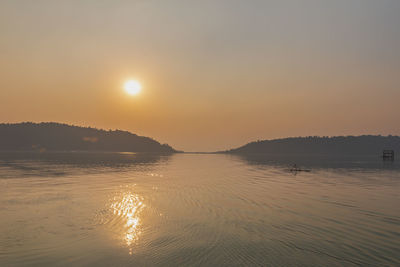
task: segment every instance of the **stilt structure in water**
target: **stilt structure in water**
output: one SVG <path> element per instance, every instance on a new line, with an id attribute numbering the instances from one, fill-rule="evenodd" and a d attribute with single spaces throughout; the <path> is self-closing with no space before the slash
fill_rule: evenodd
<path id="1" fill-rule="evenodd" d="M 383 150 L 383 159 L 394 160 L 394 150 Z"/>

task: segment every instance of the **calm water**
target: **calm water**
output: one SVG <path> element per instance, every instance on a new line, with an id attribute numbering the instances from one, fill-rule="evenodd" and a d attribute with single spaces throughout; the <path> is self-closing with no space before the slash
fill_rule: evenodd
<path id="1" fill-rule="evenodd" d="M 400 265 L 400 168 L 398 162 L 383 162 L 377 157 L 342 158 L 310 157 L 241 157 L 226 155 L 196 155 L 186 154 L 166 155 L 60 153 L 40 154 L 2 153 L 0 159 L 0 266 L 151 266 L 158 265 L 181 266 L 233 266 L 237 265 L 284 266 L 331 266 Z M 289 173 L 288 166 L 294 162 L 313 170 L 309 173 Z"/>

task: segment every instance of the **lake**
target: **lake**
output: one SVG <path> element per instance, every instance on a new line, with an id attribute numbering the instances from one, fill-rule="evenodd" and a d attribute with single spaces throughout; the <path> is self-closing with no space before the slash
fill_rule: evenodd
<path id="1" fill-rule="evenodd" d="M 384 161 L 378 156 L 358 156 L 351 157 L 260 155 L 243 156 L 216 154 L 175 154 L 171 155 L 112 153 L 21 153 L 0 153 L 0 266 L 363 266 L 367 265 L 400 266 L 400 167 L 398 161 Z M 292 173 L 288 170 L 293 163 L 312 171 Z"/>

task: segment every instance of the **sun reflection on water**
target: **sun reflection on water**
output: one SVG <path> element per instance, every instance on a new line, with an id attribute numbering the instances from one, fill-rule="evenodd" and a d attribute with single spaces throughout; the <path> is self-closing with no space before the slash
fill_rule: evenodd
<path id="1" fill-rule="evenodd" d="M 122 227 L 122 238 L 127 246 L 129 247 L 130 251 L 129 253 L 132 254 L 132 250 L 131 246 L 137 241 L 141 233 L 140 227 L 141 223 L 140 214 L 145 206 L 143 202 L 143 198 L 131 192 L 127 192 L 118 197 L 114 197 L 112 204 L 110 206 L 115 216 L 116 216 L 124 223 Z"/>

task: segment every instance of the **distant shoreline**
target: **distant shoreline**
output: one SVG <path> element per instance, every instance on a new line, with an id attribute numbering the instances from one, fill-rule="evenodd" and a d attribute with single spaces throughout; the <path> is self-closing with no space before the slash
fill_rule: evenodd
<path id="1" fill-rule="evenodd" d="M 240 147 L 222 151 L 211 151 L 207 152 L 195 151 L 179 151 L 166 144 L 162 144 L 151 138 L 137 135 L 127 131 L 115 130 L 107 130 L 50 122 L 36 123 L 25 122 L 21 123 L 0 123 L 0 151 L 73 152 L 96 152 L 103 153 L 107 152 L 124 153 L 174 153 L 197 154 L 297 154 L 301 155 L 318 154 L 355 154 L 364 155 L 369 154 L 379 155 L 384 150 L 393 150 L 396 155 L 400 150 L 400 137 L 390 135 L 386 136 L 376 135 L 344 136 L 322 137 L 316 136 L 283 138 L 279 139 L 254 141 Z"/>
<path id="2" fill-rule="evenodd" d="M 319 137 L 315 136 L 311 137 L 298 137 L 258 141 L 252 142 L 240 147 L 233 149 L 219 152 L 219 153 L 238 154 L 287 154 L 310 155 L 315 154 L 342 155 L 346 154 L 351 155 L 382 155 L 383 150 L 393 150 L 395 153 L 400 151 L 400 136 L 362 135 L 360 136 L 347 136 Z"/>
<path id="3" fill-rule="evenodd" d="M 162 144 L 151 138 L 137 135 L 126 131 L 116 130 L 105 130 L 88 127 L 82 127 L 51 122 L 45 123 L 41 123 L 23 122 L 25 123 L 5 124 L 0 124 L 0 151 L 37 151 L 41 152 L 50 151 L 75 151 L 122 152 L 143 152 L 174 153 L 179 152 L 167 144 Z"/>

